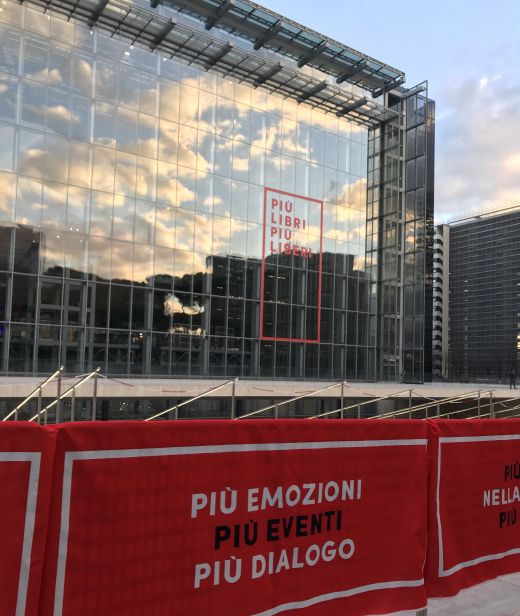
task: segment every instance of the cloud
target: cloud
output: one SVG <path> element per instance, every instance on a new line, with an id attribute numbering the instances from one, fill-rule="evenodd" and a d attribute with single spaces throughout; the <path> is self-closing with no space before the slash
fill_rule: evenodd
<path id="1" fill-rule="evenodd" d="M 499 74 L 492 76 L 479 76 L 469 77 L 450 86 L 440 98 L 444 107 L 438 105 L 437 109 L 435 210 L 437 220 L 478 209 L 497 208 L 506 203 L 520 203 L 520 144 L 514 136 L 520 133 L 520 80 L 516 76 Z"/>
<path id="2" fill-rule="evenodd" d="M 58 69 L 43 68 L 30 76 L 35 80 L 43 83 L 47 82 L 53 85 L 58 84 L 62 82 L 62 78 L 60 73 Z"/>

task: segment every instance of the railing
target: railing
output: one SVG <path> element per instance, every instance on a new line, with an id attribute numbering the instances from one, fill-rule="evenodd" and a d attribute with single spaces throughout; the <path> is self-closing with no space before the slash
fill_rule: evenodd
<path id="1" fill-rule="evenodd" d="M 96 418 L 97 396 L 97 381 L 99 374 L 100 368 L 99 368 L 84 376 L 75 384 L 64 392 L 62 394 L 59 389 L 55 400 L 50 403 L 43 409 L 39 408 L 37 413 L 29 421 L 37 420 L 40 424 L 42 414 L 44 419 L 44 424 L 48 423 L 47 422 L 48 411 L 56 405 L 55 423 L 60 423 L 61 420 L 60 407 L 61 400 L 67 396 L 70 392 L 73 402 L 71 405 L 71 421 L 74 421 L 75 403 L 75 394 L 76 388 L 85 383 L 92 378 L 94 378 L 94 387 L 92 399 L 92 412 L 91 417 L 94 422 Z"/>
<path id="2" fill-rule="evenodd" d="M 219 384 L 188 399 L 183 400 L 145 419 L 149 421 L 162 417 L 172 421 L 180 418 L 180 409 L 227 387 L 231 388 L 229 399 L 229 420 L 246 419 L 263 415 L 267 418 L 279 418 L 281 409 L 306 398 L 325 399 L 321 395 L 336 388 L 341 388 L 339 394 L 339 407 L 305 417 L 307 419 L 319 419 L 329 417 L 367 419 L 395 419 L 400 418 L 419 419 L 442 418 L 446 419 L 462 417 L 470 419 L 478 418 L 513 417 L 520 417 L 520 398 L 512 397 L 505 399 L 496 398 L 495 389 L 480 389 L 442 398 L 431 398 L 414 389 L 406 389 L 373 398 L 373 392 L 361 391 L 345 381 L 336 382 L 284 400 L 280 400 L 256 410 L 237 416 L 237 385 L 240 379 L 236 378 Z M 18 422 L 22 410 L 32 400 L 37 397 L 37 412 L 28 420 L 48 424 L 50 410 L 55 409 L 54 420 L 57 424 L 63 421 L 62 403 L 65 398 L 70 397 L 70 421 L 76 421 L 76 398 L 79 388 L 93 378 L 94 383 L 91 397 L 91 406 L 86 408 L 87 415 L 94 422 L 97 418 L 98 392 L 98 377 L 109 378 L 101 374 L 100 368 L 75 378 L 79 380 L 63 392 L 63 367 L 61 367 L 42 382 L 4 417 L 1 421 L 13 420 Z M 43 389 L 56 381 L 56 398 L 43 407 Z M 376 409 L 370 409 L 370 405 L 377 405 L 386 401 L 391 402 L 395 405 L 394 410 L 378 413 Z M 345 404 L 347 393 L 352 398 L 363 396 L 366 400 Z M 336 396 L 329 396 L 330 401 L 335 404 Z M 422 398 L 421 402 L 417 404 L 417 398 Z M 397 401 L 407 401 L 404 405 Z M 275 394 L 274 390 L 265 390 Z M 452 408 L 458 404 L 460 408 Z"/>
<path id="3" fill-rule="evenodd" d="M 179 419 L 178 412 L 180 408 L 202 398 L 223 388 L 229 385 L 232 385 L 231 404 L 231 419 L 235 419 L 235 390 L 238 379 L 233 379 L 210 389 L 196 396 L 177 404 L 146 419 L 143 421 L 149 421 L 157 418 L 163 415 L 167 414 L 169 415 L 168 419 Z M 170 417 L 170 413 L 173 413 L 173 417 Z"/>
<path id="4" fill-rule="evenodd" d="M 6 421 L 13 416 L 15 421 L 17 421 L 19 412 L 31 399 L 38 395 L 38 414 L 41 412 L 42 396 L 43 387 L 52 382 L 54 378 L 58 377 L 57 385 L 58 397 L 61 386 L 61 373 L 63 370 L 63 366 L 62 366 L 41 383 L 20 403 L 1 420 Z"/>
<path id="5" fill-rule="evenodd" d="M 279 407 L 289 404 L 331 389 L 341 386 L 341 405 L 343 405 L 344 391 L 346 383 L 343 381 L 325 387 L 320 389 L 311 391 L 296 397 L 280 402 L 272 404 L 257 410 L 238 417 L 237 419 L 245 419 L 251 417 L 269 410 L 274 410 L 274 418 L 279 418 Z M 335 410 L 331 412 L 339 412 Z"/>

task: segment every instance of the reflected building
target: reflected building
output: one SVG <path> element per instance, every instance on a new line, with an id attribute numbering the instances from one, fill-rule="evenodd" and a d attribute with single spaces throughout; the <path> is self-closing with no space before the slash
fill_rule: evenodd
<path id="1" fill-rule="evenodd" d="M 127 376 L 246 377 L 423 381 L 431 376 L 431 300 L 434 108 L 425 84 L 406 90 L 402 72 L 252 3 L 217 0 L 110 2 L 31 0 L 23 4 L 2 0 L 0 19 L 0 373 L 16 375 L 49 374 L 62 364 L 68 374 L 79 374 L 100 367 L 104 374 Z"/>

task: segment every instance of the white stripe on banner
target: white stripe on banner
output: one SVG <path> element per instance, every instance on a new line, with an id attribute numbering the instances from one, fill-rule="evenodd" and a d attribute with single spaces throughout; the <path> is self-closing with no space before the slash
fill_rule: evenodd
<path id="1" fill-rule="evenodd" d="M 311 598 L 307 600 L 288 603 L 280 605 L 253 616 L 273 616 L 285 611 L 305 608 L 327 601 L 341 598 L 345 598 L 368 592 L 379 590 L 401 588 L 409 588 L 420 587 L 425 583 L 423 578 L 418 580 L 403 580 L 379 583 L 375 583 L 347 590 L 328 593 Z"/>
<path id="2" fill-rule="evenodd" d="M 41 453 L 37 452 L 0 452 L 0 462 L 30 462 L 30 467 L 23 539 L 20 571 L 15 616 L 25 616 L 31 561 L 32 548 L 34 533 L 40 469 Z"/>
<path id="3" fill-rule="evenodd" d="M 450 437 L 439 437 L 438 460 L 438 473 L 436 490 L 439 556 L 438 573 L 439 577 L 447 577 L 465 568 L 489 561 L 498 560 L 505 558 L 512 555 L 520 554 L 520 548 L 515 548 L 502 552 L 483 556 L 470 560 L 456 564 L 448 569 L 444 569 L 444 554 L 441 517 L 440 510 L 440 492 L 441 470 L 441 445 L 478 442 L 490 442 L 513 441 L 520 440 L 520 434 L 510 434 L 506 435 L 493 435 Z"/>
<path id="4" fill-rule="evenodd" d="M 255 443 L 191 446 L 185 446 L 162 448 L 86 451 L 70 451 L 65 453 L 58 562 L 55 591 L 54 616 L 62 616 L 63 608 L 70 515 L 70 504 L 73 466 L 75 461 L 88 460 L 134 458 L 145 457 L 170 456 L 271 451 L 288 451 L 361 448 L 375 447 L 418 446 L 427 447 L 428 439 L 394 439 L 390 440 L 330 441 L 283 443 Z M 402 585 L 420 585 L 423 581 L 403 581 Z M 367 590 L 358 590 L 358 592 L 367 592 L 371 590 L 366 586 Z M 388 582 L 389 585 L 397 582 Z M 329 599 L 320 599 L 324 601 Z"/>

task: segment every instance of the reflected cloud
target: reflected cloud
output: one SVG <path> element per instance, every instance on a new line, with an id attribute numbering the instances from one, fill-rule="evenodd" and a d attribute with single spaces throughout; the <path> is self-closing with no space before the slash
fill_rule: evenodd
<path id="1" fill-rule="evenodd" d="M 63 81 L 59 69 L 52 69 L 44 68 L 31 75 L 30 77 L 36 81 L 43 82 L 47 82 L 53 85 L 59 84 Z"/>
<path id="2" fill-rule="evenodd" d="M 325 238 L 360 245 L 364 237 L 366 180 L 338 173 L 336 148 L 340 137 L 358 153 L 367 130 L 295 102 L 184 66 L 158 77 L 105 56 L 108 43 L 114 50 L 118 45 L 99 33 L 94 126 L 90 126 L 91 102 L 76 95 L 80 93 L 91 98 L 94 72 L 88 49 L 79 52 L 73 45 L 75 30 L 64 23 L 54 25 L 62 40 L 57 44 L 41 40 L 43 48 L 53 55 L 55 66 L 47 69 L 35 53 L 25 60 L 24 69 L 40 85 L 23 87 L 28 128 L 39 128 L 41 135 L 22 129 L 26 145 L 19 157 L 20 184 L 17 220 L 29 224 L 41 224 L 40 218 L 59 230 L 79 229 L 99 238 L 99 247 L 110 238 L 118 242 L 137 242 L 134 249 L 121 243 L 106 248 L 109 253 L 92 258 L 113 278 L 144 282 L 158 272 L 152 255 L 154 245 L 176 251 L 170 262 L 164 264 L 164 272 L 206 272 L 208 255 L 228 255 L 233 252 L 258 259 L 261 231 L 263 185 L 272 185 L 310 195 L 331 204 L 331 219 L 326 221 Z M 12 215 L 15 193 L 13 179 L 0 174 L 0 203 L 5 219 Z M 46 91 L 43 84 L 74 88 L 70 107 L 60 103 L 60 91 L 51 89 L 47 104 L 36 104 Z M 31 19 L 48 32 L 48 17 L 31 12 Z M 69 141 L 56 135 L 76 134 L 84 141 Z M 319 227 L 310 225 L 310 233 L 319 236 Z M 86 191 L 78 201 L 78 186 Z M 8 86 L 0 83 L 0 92 L 7 92 Z M 74 127 L 84 128 L 84 133 L 75 132 Z M 355 135 L 356 143 L 346 141 Z"/>

